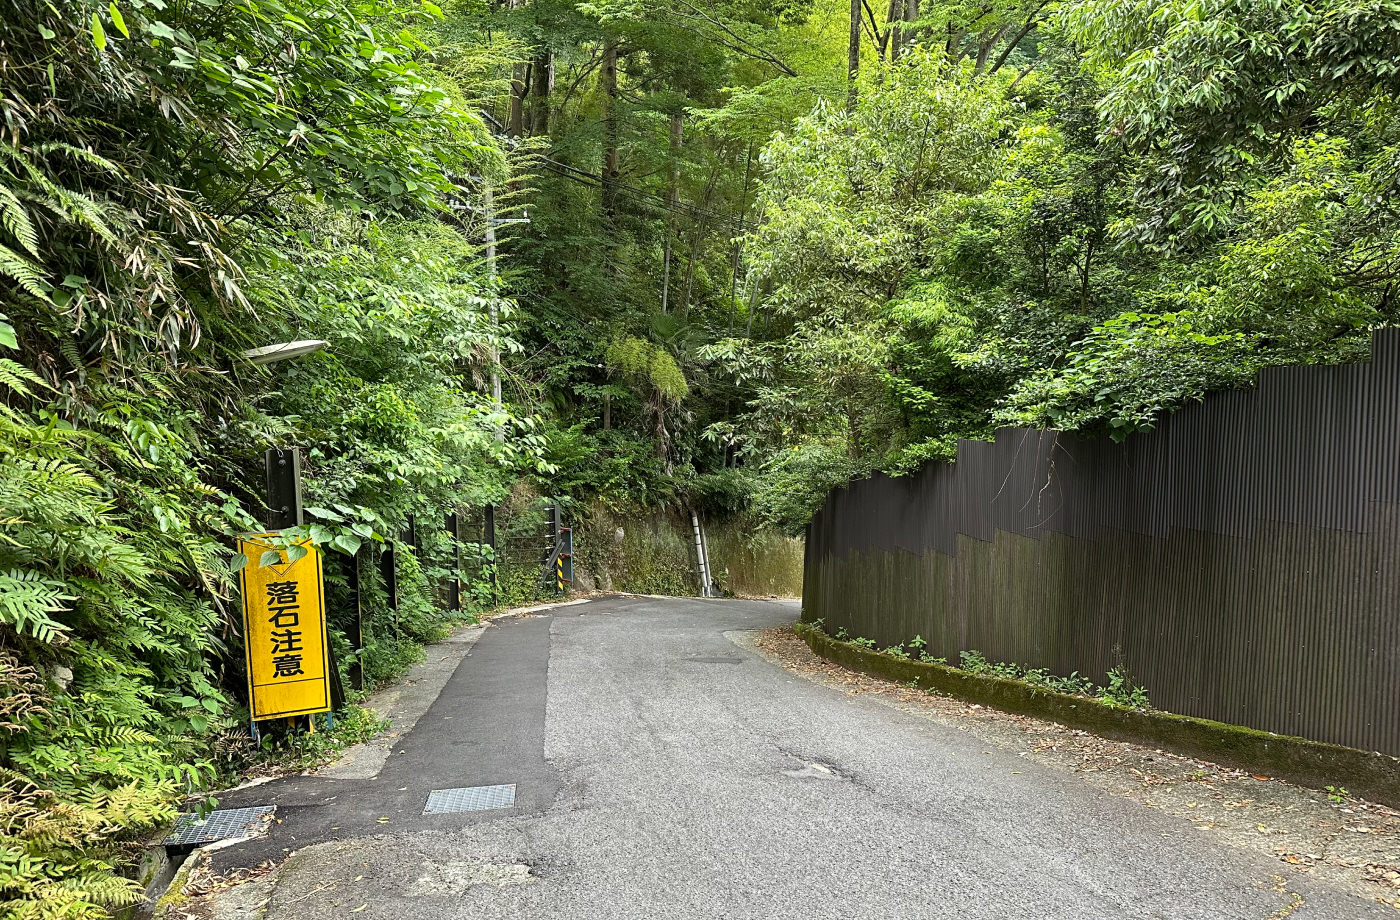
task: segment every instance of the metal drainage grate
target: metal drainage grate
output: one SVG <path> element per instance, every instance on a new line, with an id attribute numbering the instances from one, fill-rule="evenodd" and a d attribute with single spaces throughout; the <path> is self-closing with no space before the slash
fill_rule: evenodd
<path id="1" fill-rule="evenodd" d="M 214 810 L 204 818 L 192 813 L 181 814 L 172 833 L 162 843 L 166 846 L 197 846 L 232 838 L 253 836 L 261 830 L 266 819 L 274 813 L 276 806 L 267 805 L 233 809 Z"/>
<path id="2" fill-rule="evenodd" d="M 423 811 L 423 815 L 455 813 L 511 807 L 515 804 L 515 784 L 457 788 L 431 791 Z"/>

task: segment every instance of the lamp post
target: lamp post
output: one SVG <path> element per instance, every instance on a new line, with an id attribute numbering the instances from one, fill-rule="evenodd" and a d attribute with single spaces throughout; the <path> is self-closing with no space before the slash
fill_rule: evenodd
<path id="1" fill-rule="evenodd" d="M 270 529 L 277 530 L 304 524 L 301 497 L 301 460 L 299 449 L 269 448 L 265 456 Z M 325 340 L 298 340 L 290 342 L 261 346 L 245 350 L 243 354 L 252 364 L 265 365 L 306 356 L 324 349 L 329 343 Z M 362 614 L 358 558 L 357 554 L 344 561 L 344 572 L 354 605 L 353 632 L 348 638 L 357 652 L 363 647 Z M 344 705 L 344 693 L 332 652 L 331 680 L 333 702 L 338 705 Z M 352 680 L 357 690 L 362 684 L 358 657 L 352 669 Z M 254 722 L 254 738 L 258 734 Z M 328 728 L 332 723 L 328 713 Z"/>

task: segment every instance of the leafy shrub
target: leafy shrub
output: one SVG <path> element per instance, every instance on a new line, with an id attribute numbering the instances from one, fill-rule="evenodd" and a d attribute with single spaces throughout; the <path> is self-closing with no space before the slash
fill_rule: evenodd
<path id="1" fill-rule="evenodd" d="M 1047 688 L 1058 692 L 1076 695 L 1092 695 L 1094 691 L 1094 685 L 1092 681 L 1080 675 L 1078 671 L 1074 671 L 1068 676 L 1062 677 L 1049 674 L 1044 675 L 1039 682 Z"/>
<path id="2" fill-rule="evenodd" d="M 811 517 L 826 499 L 831 490 L 870 472 L 867 463 L 850 457 L 845 447 L 819 442 L 807 442 L 776 454 L 761 467 L 753 498 L 754 508 L 764 523 L 785 533 L 801 534 Z"/>
<path id="3" fill-rule="evenodd" d="M 687 498 L 691 505 L 700 511 L 726 515 L 740 515 L 752 506 L 755 486 L 755 477 L 749 469 L 732 467 L 709 473 L 701 474 L 688 481 Z"/>
<path id="4" fill-rule="evenodd" d="M 609 368 L 616 373 L 654 391 L 659 397 L 673 403 L 679 403 L 689 392 L 689 386 L 681 369 L 674 358 L 663 349 L 642 339 L 628 337 L 609 345 L 606 351 L 606 358 Z"/>
<path id="5" fill-rule="evenodd" d="M 989 662 L 980 651 L 972 650 L 960 652 L 960 665 L 961 669 L 974 674 L 983 674 L 999 678 L 1016 679 L 1022 674 L 1019 666 L 1013 663 L 998 662 L 998 663 Z"/>
<path id="6" fill-rule="evenodd" d="M 543 457 L 554 469 L 549 480 L 551 488 L 559 494 L 571 496 L 582 504 L 593 498 L 614 510 L 626 507 L 653 507 L 669 503 L 676 495 L 676 479 L 667 473 L 664 462 L 650 442 L 629 431 L 618 429 L 590 432 L 581 423 L 567 428 L 554 427 L 548 428 L 548 443 Z"/>
<path id="7" fill-rule="evenodd" d="M 1124 313 L 1100 323 L 1075 349 L 1062 366 L 1040 370 L 1024 379 L 1012 393 L 997 417 L 1006 423 L 1073 430 L 1101 426 L 1119 441 L 1132 432 L 1151 428 L 1162 414 L 1214 389 L 1248 383 L 1260 365 L 1253 342 L 1242 333 L 1206 334 L 1199 330 L 1200 319 L 1185 311 L 1160 314 Z"/>
<path id="8" fill-rule="evenodd" d="M 1108 672 L 1108 684 L 1097 689 L 1096 696 L 1102 702 L 1111 705 L 1134 709 L 1146 709 L 1151 707 L 1146 689 L 1136 684 L 1122 668 L 1114 668 Z"/>

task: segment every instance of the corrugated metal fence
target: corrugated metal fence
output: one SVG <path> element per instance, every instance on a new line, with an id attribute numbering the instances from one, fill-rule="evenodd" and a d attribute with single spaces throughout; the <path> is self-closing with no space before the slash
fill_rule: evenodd
<path id="1" fill-rule="evenodd" d="M 1376 334 L 1372 364 L 1266 369 L 1255 389 L 1216 393 L 1163 419 L 1155 429 L 1119 444 L 1052 431 L 1002 429 L 994 442 L 960 442 L 956 464 L 932 463 L 917 474 L 897 479 L 877 475 L 832 493 L 807 529 L 803 617 L 890 645 L 922 635 L 931 653 L 957 663 L 960 650 L 981 650 L 987 658 L 1102 679 L 1119 665 L 1148 689 L 1157 708 L 1400 756 L 1400 329 Z"/>

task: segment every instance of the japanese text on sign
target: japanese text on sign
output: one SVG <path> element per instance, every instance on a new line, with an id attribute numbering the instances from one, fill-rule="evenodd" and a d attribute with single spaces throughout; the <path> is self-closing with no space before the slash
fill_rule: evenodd
<path id="1" fill-rule="evenodd" d="M 320 553 L 309 543 L 302 544 L 308 553 L 293 562 L 282 551 L 279 562 L 259 567 L 261 556 L 271 548 L 265 537 L 253 536 L 240 539 L 240 550 L 248 559 L 240 573 L 242 589 L 247 662 L 252 718 L 259 720 L 326 711 L 330 708 L 328 648 L 323 601 Z"/>

